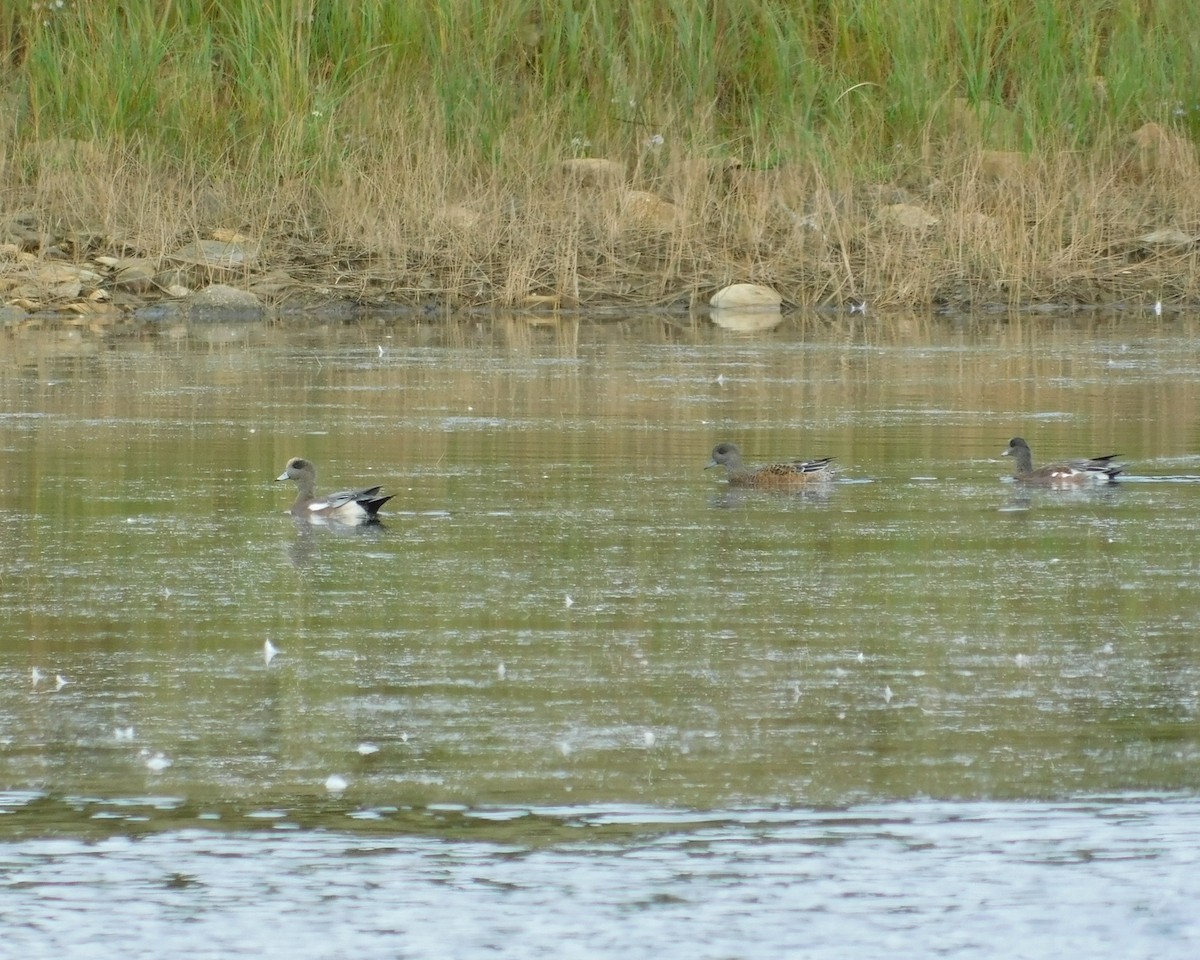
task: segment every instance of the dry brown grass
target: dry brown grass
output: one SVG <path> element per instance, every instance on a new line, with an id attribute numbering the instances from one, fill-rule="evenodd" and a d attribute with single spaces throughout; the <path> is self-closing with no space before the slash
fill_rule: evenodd
<path id="1" fill-rule="evenodd" d="M 706 4 L 498 4 L 469 0 L 365 0 L 351 4 L 272 2 L 133 4 L 112 0 L 47 5 L 26 0 L 0 6 L 0 241 L 15 245 L 17 258 L 105 266 L 102 259 L 138 257 L 143 271 L 190 241 L 231 233 L 251 237 L 256 256 L 235 280 L 273 297 L 334 297 L 448 306 L 688 304 L 731 282 L 768 283 L 794 304 L 1101 302 L 1131 298 L 1197 299 L 1194 236 L 1200 232 L 1193 41 L 1185 29 L 1194 0 L 1121 0 L 1100 4 L 896 3 L 812 4 L 727 0 Z M 198 282 L 163 268 L 162 281 Z"/>
<path id="2" fill-rule="evenodd" d="M 1039 156 L 951 144 L 932 150 L 898 182 L 833 183 L 811 165 L 754 170 L 704 156 L 616 158 L 599 171 L 555 164 L 509 163 L 515 174 L 484 176 L 447 156 L 438 133 L 350 154 L 337 171 L 265 182 L 174 172 L 90 142 L 43 142 L 9 154 L 5 170 L 35 173 L 3 184 L 7 217 L 1 238 L 36 258 L 86 263 L 99 256 L 160 258 L 165 253 L 224 228 L 255 238 L 261 254 L 243 278 L 248 285 L 264 273 L 287 274 L 276 295 L 448 306 L 562 306 L 691 304 L 732 282 L 772 285 L 789 303 L 810 306 L 865 300 L 875 306 L 947 304 L 1098 303 L 1142 299 L 1185 302 L 1200 300 L 1196 241 L 1200 228 L 1200 176 L 1191 144 L 1150 127 L 1084 157 L 1068 152 Z"/>

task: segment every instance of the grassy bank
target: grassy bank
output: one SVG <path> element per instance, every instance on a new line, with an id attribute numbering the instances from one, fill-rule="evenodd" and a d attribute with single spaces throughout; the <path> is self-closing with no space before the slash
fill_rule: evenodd
<path id="1" fill-rule="evenodd" d="M 107 0 L 17 1 L 0 8 L 0 236 L 9 263 L 22 255 L 87 263 L 110 286 L 118 260 L 137 257 L 165 267 L 162 255 L 223 230 L 250 237 L 255 255 L 232 281 L 283 296 L 318 291 L 365 299 L 460 304 L 687 302 L 737 280 L 767 283 L 798 304 L 908 304 L 1199 299 L 1200 174 L 1194 144 L 1200 129 L 1200 49 L 1191 30 L 1193 0 L 1119 0 L 1082 7 L 1064 0 L 855 0 L 584 3 L 381 0 L 193 0 L 139 5 Z"/>

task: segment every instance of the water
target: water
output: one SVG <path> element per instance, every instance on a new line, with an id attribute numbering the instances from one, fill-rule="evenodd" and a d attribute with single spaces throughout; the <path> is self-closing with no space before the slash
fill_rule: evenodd
<path id="1" fill-rule="evenodd" d="M 751 336 L 671 317 L 596 322 L 298 325 L 10 331 L 0 368 L 0 922 L 24 956 L 156 956 L 179 949 L 212 956 L 454 955 L 877 956 L 882 948 L 976 956 L 1057 956 L 1083 942 L 1095 956 L 1194 956 L 1200 681 L 1197 629 L 1200 366 L 1193 323 L 1086 317 L 958 321 L 915 318 L 796 319 Z M 394 495 L 380 528 L 306 527 L 285 514 L 295 491 L 272 480 L 295 454 L 315 461 L 322 489 L 381 482 Z M 749 460 L 836 455 L 840 482 L 800 496 L 732 493 L 704 463 L 717 440 L 737 441 Z M 1029 439 L 1036 460 L 1121 451 L 1132 463 L 1126 483 L 1099 491 L 1023 491 L 1004 479 L 1012 465 L 999 454 L 1013 434 Z"/>
<path id="2" fill-rule="evenodd" d="M 24 842 L 3 852 L 0 869 L 22 878 L 6 890 L 0 911 L 12 956 L 277 956 L 300 957 L 490 956 L 519 958 L 621 956 L 879 956 L 884 950 L 911 949 L 919 955 L 1057 957 L 1080 950 L 1111 957 L 1191 957 L 1200 932 L 1194 907 L 1200 890 L 1194 801 L 1159 797 L 1059 804 L 897 803 L 845 812 L 771 812 L 683 815 L 637 808 L 531 812 L 443 811 L 422 831 L 370 836 L 334 831 L 228 833 L 197 829 L 81 844 L 55 839 Z"/>

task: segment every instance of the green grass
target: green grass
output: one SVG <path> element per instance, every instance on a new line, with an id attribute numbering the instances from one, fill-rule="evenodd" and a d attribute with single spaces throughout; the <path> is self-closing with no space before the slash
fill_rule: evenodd
<path id="1" fill-rule="evenodd" d="M 1023 118 L 1026 143 L 1090 146 L 1104 129 L 1156 118 L 1195 128 L 1200 52 L 1194 31 L 1184 29 L 1193 11 L 1191 0 L 1121 0 L 1081 5 L 1059 0 L 845 0 L 717 0 L 709 5 L 675 0 L 635 0 L 629 3 L 460 0 L 255 0 L 181 0 L 160 4 L 131 4 L 117 0 L 67 0 L 61 8 L 20 0 L 0 12 L 0 57 L 10 65 L 3 83 L 21 99 L 24 136 L 152 140 L 173 155 L 251 166 L 264 162 L 263 144 L 285 144 L 291 156 L 271 156 L 307 170 L 331 140 L 304 128 L 317 119 L 349 138 L 391 131 L 387 119 L 394 114 L 441 112 L 447 149 L 487 165 L 505 161 L 500 144 L 518 127 L 537 129 L 530 146 L 558 155 L 571 137 L 582 133 L 602 155 L 621 150 L 671 125 L 677 143 L 734 145 L 752 157 L 780 156 L 805 147 L 815 135 L 840 145 L 831 162 L 873 166 L 940 133 L 937 106 L 950 96 L 1007 108 Z M 1094 79 L 1103 77 L 1109 96 L 1099 102 Z"/>
<path id="2" fill-rule="evenodd" d="M 186 198 L 220 193 L 219 217 L 266 235 L 285 221 L 389 257 L 429 262 L 430 252 L 412 253 L 413 233 L 447 204 L 471 201 L 491 219 L 503 212 L 510 223 L 445 272 L 466 278 L 511 255 L 523 275 L 554 278 L 566 262 L 616 274 L 642 255 L 613 247 L 612 208 L 582 210 L 574 227 L 557 231 L 542 223 L 564 215 L 553 177 L 566 157 L 604 157 L 626 165 L 629 187 L 653 190 L 682 206 L 681 225 L 664 250 L 650 243 L 658 290 L 694 286 L 699 272 L 779 277 L 778 259 L 808 249 L 793 225 L 807 213 L 833 217 L 868 185 L 917 185 L 942 218 L 966 223 L 959 201 L 1015 222 L 992 230 L 977 259 L 991 263 L 997 236 L 1020 238 L 1022 220 L 1082 204 L 1044 195 L 1046 190 L 1110 189 L 1133 130 L 1153 120 L 1184 141 L 1200 136 L 1200 34 L 1190 28 L 1195 0 L 1112 0 L 1088 5 L 1059 0 L 645 0 L 617 3 L 582 0 L 177 0 L 141 4 L 118 0 L 8 0 L 0 15 L 0 189 L 27 190 L 70 204 L 68 180 L 50 181 L 63 140 L 89 145 L 75 169 L 103 180 L 113 171 L 135 171 L 178 185 L 176 207 L 164 196 L 158 215 L 197 231 L 212 218 Z M 872 265 L 869 211 L 859 210 L 857 227 L 837 224 L 834 280 L 820 278 L 811 263 L 788 281 L 809 300 L 833 299 L 900 282 L 909 268 L 902 259 Z M 1020 209 L 965 179 L 981 149 L 1020 150 L 1049 172 L 1037 205 Z M 1191 223 L 1198 184 L 1178 182 L 1117 198 L 1130 229 L 1165 218 Z M 743 185 L 725 196 L 711 176 L 705 197 L 689 163 L 697 160 L 784 176 L 769 187 Z M 79 181 L 78 210 L 110 223 L 121 220 L 121 198 Z M 1100 247 L 1112 213 L 1098 203 L 1088 211 Z M 1006 268 L 1053 253 L 1036 242 Z M 746 215 L 760 218 L 752 239 L 733 235 Z M 896 298 L 923 296 L 938 283 L 927 277 Z M 1078 232 L 1078 217 L 1036 234 Z M 560 278 L 538 282 L 563 290 L 574 286 Z"/>

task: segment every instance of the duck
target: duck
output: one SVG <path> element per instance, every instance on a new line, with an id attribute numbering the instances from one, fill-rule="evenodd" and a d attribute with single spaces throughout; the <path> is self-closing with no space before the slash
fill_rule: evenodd
<path id="1" fill-rule="evenodd" d="M 1076 460 L 1043 466 L 1035 470 L 1033 466 L 1031 450 L 1026 440 L 1020 437 L 1013 437 L 1001 455 L 1014 456 L 1016 463 L 1014 479 L 1019 482 L 1052 486 L 1090 484 L 1113 484 L 1127 465 L 1112 462 L 1120 454 L 1112 454 L 1084 460 Z"/>
<path id="2" fill-rule="evenodd" d="M 827 481 L 834 473 L 830 468 L 832 457 L 809 460 L 795 460 L 750 468 L 744 465 L 740 451 L 734 443 L 721 442 L 714 447 L 710 461 L 704 469 L 725 466 L 729 486 L 769 490 L 792 490 L 802 488 L 814 482 Z"/>
<path id="3" fill-rule="evenodd" d="M 378 521 L 378 511 L 393 496 L 389 495 L 379 496 L 380 486 L 354 490 L 341 491 L 320 497 L 316 495 L 316 469 L 310 460 L 299 457 L 289 459 L 283 472 L 275 481 L 291 480 L 297 484 L 298 492 L 297 497 L 290 509 L 292 515 L 309 519 L 330 519 L 345 523 L 358 524 Z"/>

